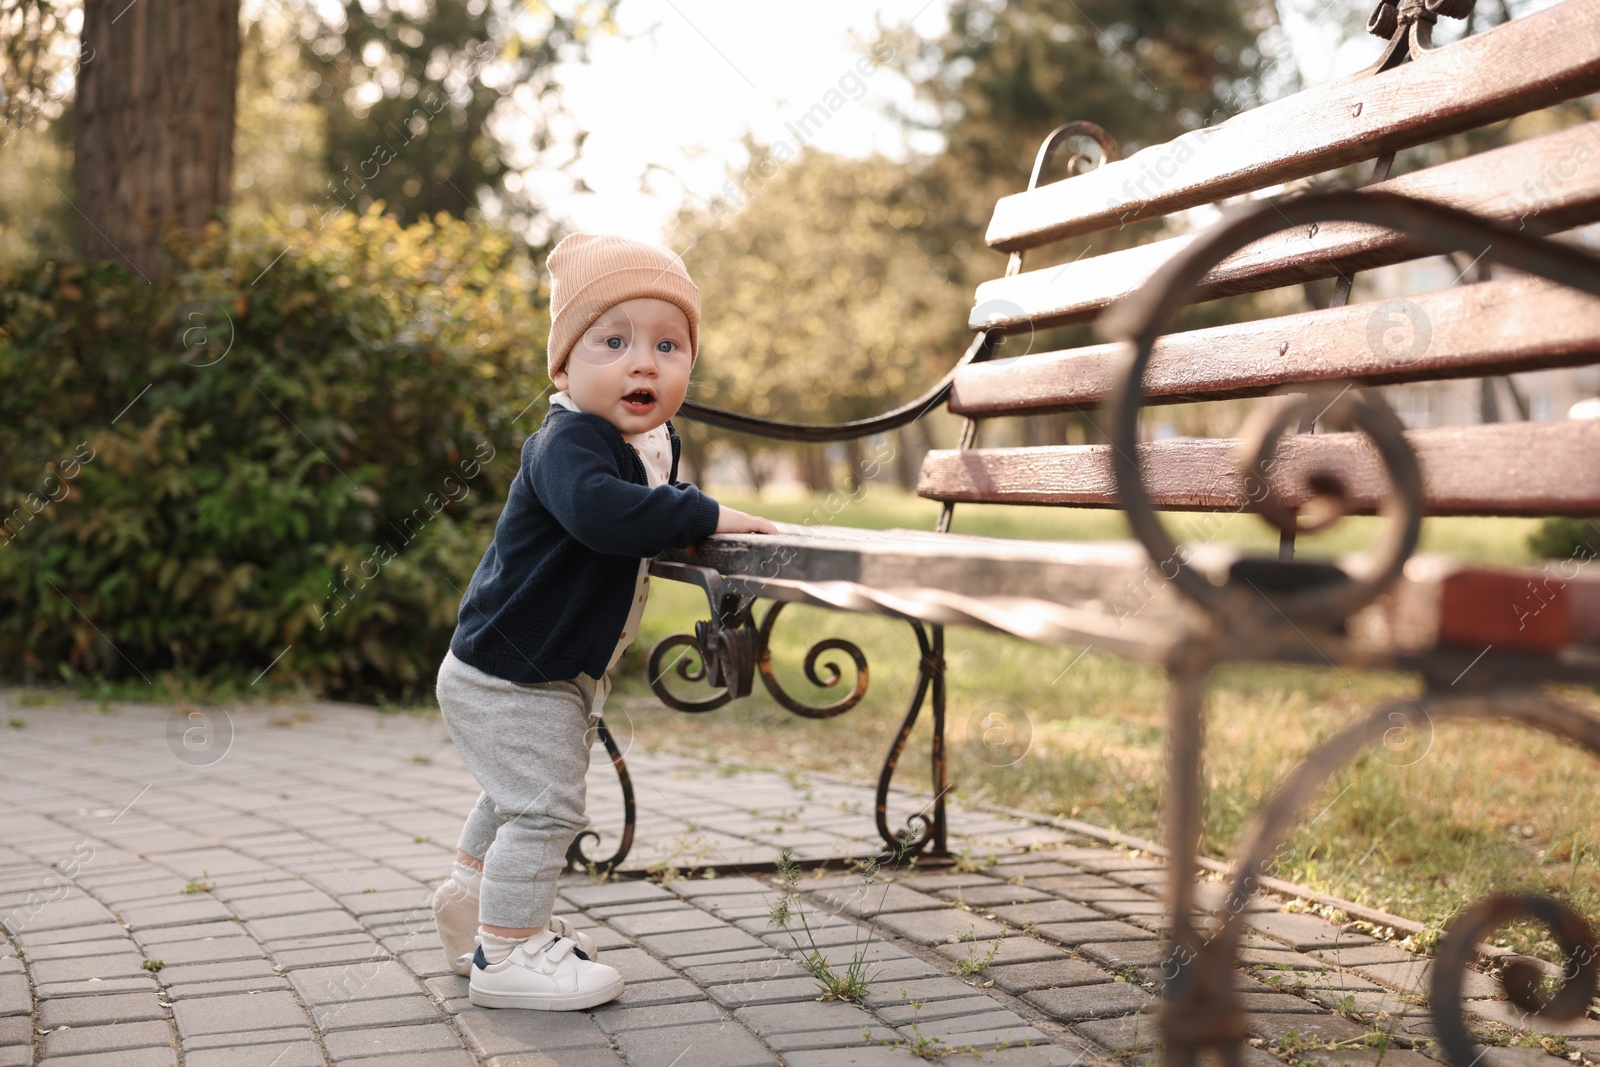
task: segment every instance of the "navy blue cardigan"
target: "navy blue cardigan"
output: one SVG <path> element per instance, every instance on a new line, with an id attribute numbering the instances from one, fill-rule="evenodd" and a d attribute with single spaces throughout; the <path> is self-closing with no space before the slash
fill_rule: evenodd
<path id="1" fill-rule="evenodd" d="M 631 609 L 640 561 L 670 547 L 686 547 L 715 532 L 720 505 L 691 484 L 676 482 L 681 441 L 668 421 L 672 461 L 667 484 L 650 489 L 642 461 L 617 428 L 603 417 L 552 405 L 541 427 L 523 445 L 520 464 L 492 540 L 463 595 L 450 647 L 457 658 L 491 675 L 522 683 L 568 680 L 582 672 L 598 679 L 608 666 Z"/>

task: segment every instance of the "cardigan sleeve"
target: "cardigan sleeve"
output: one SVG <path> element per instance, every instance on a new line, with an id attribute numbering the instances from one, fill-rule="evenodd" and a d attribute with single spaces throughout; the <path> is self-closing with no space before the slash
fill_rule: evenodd
<path id="1" fill-rule="evenodd" d="M 628 481 L 617 474 L 615 458 L 607 442 L 579 419 L 564 419 L 554 424 L 547 423 L 541 432 L 551 434 L 524 468 L 529 473 L 535 495 L 575 539 L 595 552 L 646 558 L 670 547 L 686 547 L 714 533 L 720 512 L 719 504 L 690 483 L 677 483 L 651 488 Z"/>

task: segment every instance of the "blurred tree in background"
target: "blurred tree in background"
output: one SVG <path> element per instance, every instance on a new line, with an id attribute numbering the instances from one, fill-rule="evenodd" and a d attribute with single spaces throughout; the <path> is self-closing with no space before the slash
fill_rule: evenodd
<path id="1" fill-rule="evenodd" d="M 358 213 L 380 198 L 405 223 L 445 210 L 459 216 L 488 199 L 500 210 L 500 225 L 524 235 L 544 223 L 541 210 L 524 189 L 516 169 L 534 164 L 553 144 L 548 122 L 540 121 L 525 136 L 495 129 L 497 122 L 509 122 L 513 103 L 522 115 L 546 117 L 561 106 L 553 67 L 558 58 L 578 58 L 590 37 L 615 32 L 613 17 L 618 0 L 584 0 L 565 15 L 548 5 L 505 0 L 435 0 L 412 13 L 401 3 L 367 4 L 345 0 L 342 24 L 331 24 L 308 14 L 300 28 L 308 87 L 325 120 L 324 170 L 329 179 L 327 194 Z"/>
<path id="2" fill-rule="evenodd" d="M 787 144 L 749 145 L 750 163 L 730 180 L 743 194 L 680 217 L 673 236 L 707 293 L 699 401 L 711 406 L 800 422 L 838 422 L 875 414 L 914 397 L 940 378 L 968 346 L 967 312 L 977 283 L 1002 274 L 1006 259 L 982 241 L 996 199 L 1025 188 L 1037 147 L 1054 127 L 1078 118 L 1098 122 L 1129 152 L 1220 120 L 1260 102 L 1261 36 L 1277 27 L 1272 0 L 1149 2 L 1054 0 L 952 0 L 945 34 L 927 41 L 905 26 L 883 30 L 869 54 L 912 82 L 918 103 L 898 116 L 909 131 L 936 135 L 940 149 L 904 163 L 846 160 Z M 767 441 L 697 426 L 689 454 L 696 461 L 714 447 L 745 455 L 753 483 L 775 446 Z M 1084 425 L 1067 416 L 1035 416 L 985 430 L 989 436 L 1019 429 L 1028 444 L 1087 439 Z M 1163 228 L 1157 219 L 1036 254 L 1063 259 L 1133 243 Z M 820 464 L 821 446 L 789 446 L 813 489 L 853 478 L 856 443 L 835 472 Z M 910 485 L 930 441 L 927 421 L 899 433 L 898 478 Z M 1024 347 L 1086 343 L 1089 328 L 1080 325 L 1018 342 Z M 932 431 L 949 436 L 957 422 L 940 413 Z M 749 368 L 739 363 L 742 353 L 760 353 Z"/>
<path id="3" fill-rule="evenodd" d="M 726 205 L 683 211 L 669 243 L 689 249 L 684 258 L 702 293 L 702 359 L 697 363 L 693 399 L 706 405 L 786 421 L 829 423 L 865 418 L 890 408 L 940 378 L 953 358 L 947 350 L 966 295 L 944 281 L 922 255 L 913 236 L 925 223 L 926 206 L 905 179 L 905 167 L 877 155 L 856 160 L 803 147 L 794 159 L 750 143 L 752 162 L 738 181 L 750 194 L 747 204 L 721 226 L 717 222 Z M 801 457 L 800 470 L 812 488 L 828 489 L 834 481 L 821 446 L 794 446 L 694 425 L 686 432 L 695 443 L 725 441 L 743 456 L 752 482 L 759 484 L 773 452 L 786 449 Z M 862 441 L 847 442 L 844 480 L 860 476 Z M 911 446 L 926 448 L 926 427 L 915 423 Z"/>

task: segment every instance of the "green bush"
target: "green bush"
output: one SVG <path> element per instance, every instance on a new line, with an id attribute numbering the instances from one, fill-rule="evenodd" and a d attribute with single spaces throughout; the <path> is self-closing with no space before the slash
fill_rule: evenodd
<path id="1" fill-rule="evenodd" d="M 294 684 L 345 699 L 414 699 L 429 686 L 454 626 L 459 599 L 493 530 L 525 440 L 543 413 L 546 296 L 528 256 L 495 230 L 440 216 L 402 229 L 379 204 L 366 215 L 341 214 L 298 228 L 280 220 L 253 220 L 225 235 L 217 225 L 180 254 L 189 266 L 170 282 L 151 284 L 114 262 L 0 266 L 0 671 L 13 679 L 90 675 L 139 683 L 164 675 L 253 680 L 272 663 L 268 685 Z"/>
<path id="2" fill-rule="evenodd" d="M 1561 517 L 1545 518 L 1529 537 L 1529 548 L 1535 555 L 1546 558 L 1575 558 L 1581 560 L 1592 560 L 1600 550 L 1600 521 Z"/>

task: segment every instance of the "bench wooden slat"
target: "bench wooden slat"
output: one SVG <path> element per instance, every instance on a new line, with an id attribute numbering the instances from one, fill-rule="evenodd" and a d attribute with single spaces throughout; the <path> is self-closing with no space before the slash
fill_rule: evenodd
<path id="1" fill-rule="evenodd" d="M 1551 232 L 1600 220 L 1600 166 L 1582 164 L 1600 155 L 1600 122 L 1592 122 L 1367 186 L 1456 207 L 1502 221 L 1525 221 Z M 1006 329 L 1041 328 L 1092 319 L 1108 304 L 1139 289 L 1163 264 L 1195 238 L 1184 235 L 1061 265 L 988 281 L 979 285 L 968 325 Z M 1262 290 L 1405 261 L 1428 253 L 1422 246 L 1390 230 L 1365 224 L 1329 223 L 1311 233 L 1297 229 L 1256 241 L 1218 263 L 1195 290 L 1194 301 Z"/>
<path id="2" fill-rule="evenodd" d="M 1365 385 L 1501 374 L 1591 363 L 1600 358 L 1600 299 L 1542 279 L 1524 276 L 1472 284 L 1406 298 L 1425 318 L 1427 335 L 1408 325 L 1407 313 L 1380 301 L 1166 335 L 1157 342 L 1146 382 L 1147 401 L 1154 404 L 1260 396 L 1290 384 L 1346 379 Z M 948 408 L 957 414 L 978 417 L 1086 409 L 1098 406 L 1122 374 L 1128 353 L 1120 342 L 1008 358 L 960 367 L 953 382 Z"/>
<path id="3" fill-rule="evenodd" d="M 1386 72 L 1312 88 L 1075 177 L 1000 199 L 986 234 L 987 243 L 998 250 L 1013 251 L 1172 212 L 1313 174 L 1483 125 L 1600 89 L 1600 0 L 1571 0 L 1466 38 Z"/>
<path id="4" fill-rule="evenodd" d="M 1407 435 L 1422 467 L 1428 515 L 1600 515 L 1600 420 L 1585 419 L 1551 423 L 1516 423 L 1409 431 Z M 1119 507 L 1109 445 L 930 451 L 919 476 L 918 495 L 944 501 Z M 1207 439 L 1156 442 L 1141 446 L 1151 500 L 1162 509 L 1203 511 L 1246 510 L 1248 503 L 1236 465 L 1234 440 Z M 1316 470 L 1333 471 L 1341 480 L 1356 512 L 1371 513 L 1382 500 L 1388 484 L 1376 451 L 1356 434 L 1291 435 L 1280 443 L 1274 486 L 1282 476 L 1285 500 L 1302 504 L 1306 477 Z"/>
<path id="5" fill-rule="evenodd" d="M 1082 644 L 1143 658 L 1157 658 L 1186 607 L 1138 542 L 1039 542 L 898 529 L 881 531 L 778 523 L 779 535 L 715 535 L 689 551 L 672 549 L 657 556 L 658 575 L 678 577 L 658 565 L 682 563 L 714 569 L 747 594 L 828 608 L 977 626 L 1051 643 Z M 1581 574 L 1577 563 L 1557 570 L 1467 567 L 1443 555 L 1416 556 L 1390 593 L 1351 621 L 1350 634 L 1370 647 L 1399 652 L 1422 652 L 1448 645 L 1478 651 L 1487 643 L 1543 652 L 1579 645 L 1600 646 L 1600 579 Z M 1239 553 L 1224 544 L 1193 544 L 1192 564 L 1214 581 L 1223 582 Z"/>

